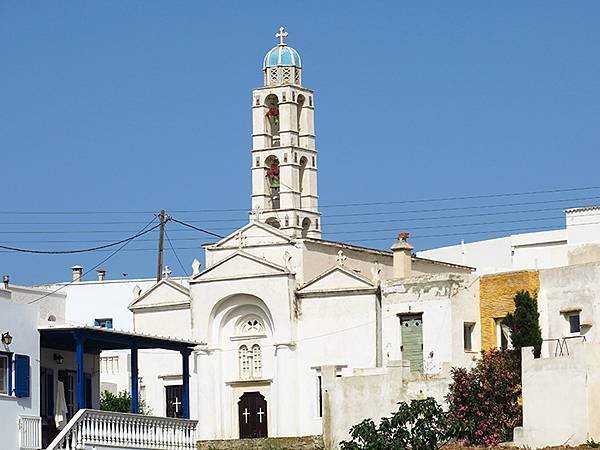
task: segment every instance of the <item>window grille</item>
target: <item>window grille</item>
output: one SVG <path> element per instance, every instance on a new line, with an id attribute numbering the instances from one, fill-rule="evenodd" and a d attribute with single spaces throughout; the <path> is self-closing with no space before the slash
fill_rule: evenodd
<path id="1" fill-rule="evenodd" d="M 291 83 L 292 79 L 291 68 L 289 67 L 284 67 L 282 71 L 282 79 L 283 83 Z"/>
<path id="2" fill-rule="evenodd" d="M 248 348 L 246 345 L 242 345 L 239 349 L 240 379 L 248 379 L 250 376 L 250 367 L 249 362 Z"/>
<path id="3" fill-rule="evenodd" d="M 297 69 L 295 71 L 295 83 L 296 85 L 300 85 L 301 84 L 300 71 L 301 70 Z"/>
<path id="4" fill-rule="evenodd" d="M 260 346 L 256 343 L 252 348 L 252 365 L 253 363 L 252 372 L 252 378 L 261 378 L 262 374 L 262 354 Z"/>
<path id="5" fill-rule="evenodd" d="M 270 68 L 269 71 L 269 76 L 270 84 L 277 84 L 278 78 L 277 68 Z"/>

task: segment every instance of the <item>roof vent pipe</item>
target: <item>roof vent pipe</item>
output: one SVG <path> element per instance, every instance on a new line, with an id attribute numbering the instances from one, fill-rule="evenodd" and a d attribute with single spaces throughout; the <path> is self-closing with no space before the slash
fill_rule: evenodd
<path id="1" fill-rule="evenodd" d="M 8 275 L 4 275 L 3 278 L 4 289 L 8 289 L 9 288 L 10 276 Z"/>
<path id="2" fill-rule="evenodd" d="M 74 282 L 78 282 L 82 281 L 83 269 L 84 268 L 81 266 L 76 265 L 71 267 L 72 273 L 72 281 Z"/>
<path id="3" fill-rule="evenodd" d="M 103 269 L 97 269 L 96 271 L 98 275 L 98 281 L 105 281 L 106 277 L 107 270 Z"/>

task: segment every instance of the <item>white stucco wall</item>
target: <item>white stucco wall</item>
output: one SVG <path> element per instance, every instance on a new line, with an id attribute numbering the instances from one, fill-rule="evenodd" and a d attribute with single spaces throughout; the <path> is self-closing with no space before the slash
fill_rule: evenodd
<path id="1" fill-rule="evenodd" d="M 448 390 L 449 378 L 432 378 L 428 379 L 418 378 L 410 374 L 408 368 L 393 362 L 389 367 L 359 371 L 346 377 L 336 378 L 334 368 L 330 366 L 323 368 L 324 412 L 323 423 L 323 435 L 326 447 L 333 450 L 339 448 L 339 442 L 350 439 L 350 428 L 366 419 L 372 419 L 376 424 L 384 417 L 388 417 L 398 410 L 398 403 L 414 399 L 432 397 L 442 405 Z"/>
<path id="2" fill-rule="evenodd" d="M 66 295 L 61 292 L 53 292 L 53 290 L 35 288 L 13 285 L 9 285 L 8 292 L 12 301 L 17 303 L 30 304 L 35 304 L 39 310 L 40 324 L 60 323 L 64 322 L 65 310 L 65 303 Z"/>
<path id="3" fill-rule="evenodd" d="M 582 325 L 581 334 L 585 335 L 587 342 L 600 342 L 600 335 L 596 327 L 600 325 L 600 305 L 598 301 L 600 297 L 600 263 L 590 263 L 544 270 L 540 270 L 540 290 L 538 296 L 538 306 L 540 313 L 540 323 L 544 339 L 554 339 L 570 336 L 568 323 L 565 313 L 580 311 L 580 320 Z"/>
<path id="4" fill-rule="evenodd" d="M 0 435 L 2 439 L 2 448 L 11 449 L 18 449 L 18 439 L 17 420 L 19 415 L 32 416 L 39 416 L 40 399 L 39 394 L 40 357 L 39 336 L 37 329 L 39 314 L 38 308 L 33 305 L 20 304 L 6 300 L 0 300 L 0 328 L 1 332 L 9 331 L 13 338 L 10 347 L 0 343 L 0 351 L 26 355 L 30 356 L 30 396 L 26 398 L 17 398 L 12 395 L 0 395 Z"/>
<path id="5" fill-rule="evenodd" d="M 309 435 L 322 433 L 322 419 L 318 414 L 318 401 L 317 378 L 321 366 L 330 365 L 339 367 L 342 374 L 351 372 L 353 368 L 370 367 L 375 366 L 376 328 L 375 304 L 376 298 L 374 294 L 346 295 L 302 298 L 297 344 L 298 362 L 297 406 L 299 425 L 302 434 Z"/>
<path id="6" fill-rule="evenodd" d="M 442 274 L 407 278 L 387 283 L 382 287 L 383 331 L 383 350 L 384 362 L 389 361 L 402 360 L 401 346 L 402 342 L 399 316 L 405 314 L 422 314 L 423 352 L 425 373 L 438 374 L 450 366 L 470 366 L 481 348 L 478 285 L 474 276 Z M 463 332 L 464 322 L 475 323 L 475 328 L 472 334 L 472 351 L 464 351 Z"/>
<path id="7" fill-rule="evenodd" d="M 93 326 L 95 318 L 113 318 L 113 328 L 128 331 L 133 331 L 133 316 L 128 307 L 129 303 L 134 299 L 133 290 L 137 284 L 144 292 L 156 283 L 156 279 L 123 279 L 121 280 L 89 281 L 76 282 L 64 286 L 59 292 L 66 294 L 66 300 L 65 317 L 68 322 Z M 42 286 L 42 288 L 54 290 L 64 285 L 58 284 Z M 186 284 L 187 279 L 172 278 L 172 280 Z"/>
<path id="8" fill-rule="evenodd" d="M 548 446 L 577 445 L 585 443 L 589 439 L 600 440 L 600 404 L 598 400 L 600 393 L 600 344 L 579 342 L 571 344 L 568 356 L 533 359 L 531 347 L 522 349 L 523 426 L 515 429 L 514 440 L 517 445 L 532 448 L 540 448 Z"/>
<path id="9" fill-rule="evenodd" d="M 561 229 L 511 235 L 498 238 L 431 249 L 418 252 L 418 256 L 476 267 L 479 274 L 528 269 L 544 269 L 564 266 L 569 264 L 600 261 L 600 252 L 598 245 L 600 241 L 600 206 L 565 210 L 565 228 Z M 581 248 L 590 245 L 594 248 Z"/>

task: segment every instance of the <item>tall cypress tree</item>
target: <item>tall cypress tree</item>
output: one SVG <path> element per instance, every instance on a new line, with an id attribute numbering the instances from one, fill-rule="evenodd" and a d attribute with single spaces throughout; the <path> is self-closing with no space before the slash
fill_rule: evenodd
<path id="1" fill-rule="evenodd" d="M 508 326 L 511 332 L 511 339 L 513 347 L 519 351 L 523 347 L 534 346 L 534 357 L 539 358 L 541 354 L 542 338 L 539 323 L 539 314 L 537 308 L 537 298 L 533 296 L 527 291 L 522 290 L 517 292 L 514 298 L 515 308 L 515 312 L 506 314 L 503 323 Z"/>

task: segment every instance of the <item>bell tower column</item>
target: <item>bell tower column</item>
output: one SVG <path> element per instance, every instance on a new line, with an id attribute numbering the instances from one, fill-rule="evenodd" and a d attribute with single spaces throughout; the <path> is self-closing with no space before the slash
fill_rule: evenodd
<path id="1" fill-rule="evenodd" d="M 301 85 L 302 69 L 301 58 L 297 51 L 283 42 L 287 34 L 282 26 L 276 35 L 280 43 L 270 50 L 264 58 L 263 69 L 265 86 L 253 90 L 252 103 L 253 132 L 252 137 L 252 210 L 254 219 L 276 227 L 294 237 L 304 237 L 321 238 L 320 214 L 318 210 L 317 175 L 317 153 L 315 145 L 314 118 L 314 92 Z"/>

